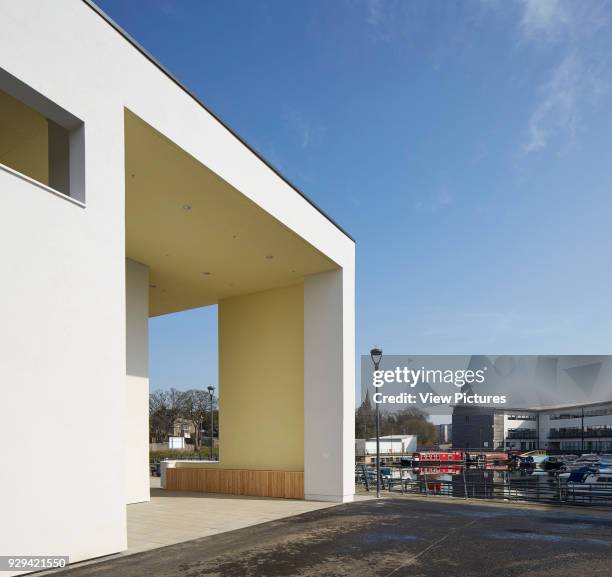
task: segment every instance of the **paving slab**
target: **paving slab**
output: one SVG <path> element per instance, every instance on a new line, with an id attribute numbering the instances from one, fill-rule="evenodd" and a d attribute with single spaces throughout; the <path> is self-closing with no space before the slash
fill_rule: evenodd
<path id="1" fill-rule="evenodd" d="M 151 488 L 151 501 L 127 505 L 128 549 L 124 554 L 130 554 L 180 542 L 221 533 L 333 506 L 335 504 L 300 500 L 278 499 L 186 492 L 172 492 L 157 488 Z"/>

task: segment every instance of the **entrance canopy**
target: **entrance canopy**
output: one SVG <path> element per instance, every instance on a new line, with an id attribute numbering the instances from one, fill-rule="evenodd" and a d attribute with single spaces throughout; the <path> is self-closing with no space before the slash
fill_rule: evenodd
<path id="1" fill-rule="evenodd" d="M 153 316 L 214 304 L 222 299 L 299 283 L 305 276 L 339 268 L 334 262 L 258 206 L 217 175 L 127 109 L 125 115 L 126 224 L 126 257 L 149 266 L 149 313 Z"/>

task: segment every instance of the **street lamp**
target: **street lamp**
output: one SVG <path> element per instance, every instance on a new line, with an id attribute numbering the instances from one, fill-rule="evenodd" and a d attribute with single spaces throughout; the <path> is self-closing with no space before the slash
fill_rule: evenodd
<path id="1" fill-rule="evenodd" d="M 210 445 L 211 449 L 210 456 L 211 460 L 214 460 L 214 442 L 213 438 L 214 430 L 214 415 L 213 408 L 214 392 L 214 388 L 213 384 L 208 386 L 208 391 L 210 395 Z"/>
<path id="2" fill-rule="evenodd" d="M 379 404 L 375 402 L 376 428 L 375 426 L 376 436 L 376 486 L 377 498 L 380 498 L 380 427 L 379 408 Z M 371 358 L 374 365 L 375 371 L 378 371 L 383 352 L 381 348 L 375 347 L 370 352 Z"/>

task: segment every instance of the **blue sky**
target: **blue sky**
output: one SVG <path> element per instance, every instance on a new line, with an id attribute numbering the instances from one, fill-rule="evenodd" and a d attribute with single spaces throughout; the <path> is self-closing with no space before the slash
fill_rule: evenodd
<path id="1" fill-rule="evenodd" d="M 604 354 L 612 352 L 612 233 L 612 5 L 602 0 L 550 1 L 317 0 L 139 1 L 98 0 L 99 5 L 205 102 L 357 239 L 357 355 L 377 344 L 394 354 Z M 215 311 L 203 309 L 151 321 L 151 386 L 186 388 L 216 382 Z"/>

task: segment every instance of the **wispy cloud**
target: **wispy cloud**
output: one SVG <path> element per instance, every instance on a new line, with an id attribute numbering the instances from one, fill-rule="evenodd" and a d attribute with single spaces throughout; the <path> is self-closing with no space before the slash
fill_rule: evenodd
<path id="1" fill-rule="evenodd" d="M 366 19 L 367 23 L 373 26 L 378 26 L 384 23 L 385 17 L 383 10 L 383 4 L 382 0 L 367 0 L 366 4 L 366 8 L 367 12 Z"/>
<path id="2" fill-rule="evenodd" d="M 533 63 L 546 62 L 549 67 L 539 74 L 541 79 L 535 87 L 535 99 L 529 111 L 520 148 L 521 155 L 530 155 L 547 149 L 563 152 L 577 143 L 587 114 L 609 89 L 610 65 L 612 58 L 609 39 L 612 35 L 609 16 L 611 0 L 477 0 L 464 4 L 469 8 L 456 14 L 443 3 L 412 3 L 399 0 L 346 0 L 359 7 L 370 38 L 375 42 L 397 40 L 404 41 L 413 27 L 427 18 L 431 19 L 441 14 L 464 15 L 456 23 L 451 33 L 444 35 L 443 48 L 431 51 L 436 71 L 441 65 L 441 54 L 460 53 L 463 45 L 468 45 L 474 34 L 474 26 L 484 26 L 493 15 L 505 22 L 512 18 L 515 22 L 518 50 L 537 52 L 537 58 L 533 58 Z"/>
<path id="3" fill-rule="evenodd" d="M 297 136 L 300 146 L 305 149 L 312 145 L 314 142 L 322 137 L 326 131 L 326 127 L 315 121 L 308 119 L 294 107 L 289 106 L 285 106 L 282 114 L 282 118 L 285 128 Z"/>
<path id="4" fill-rule="evenodd" d="M 574 141 L 579 114 L 580 86 L 583 68 L 578 56 L 574 52 L 570 52 L 556 65 L 552 73 L 552 77 L 539 89 L 540 97 L 529 119 L 528 132 L 528 137 L 523 146 L 524 153 L 530 153 L 545 148 L 551 135 L 556 132 L 564 133 L 566 142 L 570 144 Z"/>
<path id="5" fill-rule="evenodd" d="M 571 22 L 567 7 L 562 0 L 521 0 L 522 8 L 521 27 L 523 35 L 528 39 L 538 41 L 544 39 L 548 40 L 559 39 L 567 31 L 567 27 Z"/>
<path id="6" fill-rule="evenodd" d="M 155 3 L 159 9 L 161 11 L 167 16 L 175 16 L 177 13 L 177 5 L 171 0 L 156 0 Z"/>
<path id="7" fill-rule="evenodd" d="M 427 212 L 435 212 L 447 208 L 454 203 L 454 197 L 444 185 L 441 189 L 436 192 L 429 195 L 426 199 L 418 201 L 415 205 L 415 209 Z"/>
<path id="8" fill-rule="evenodd" d="M 360 4 L 363 10 L 370 40 L 375 43 L 379 42 L 390 42 L 404 26 L 405 22 L 408 3 L 396 0 L 363 0 Z"/>
<path id="9" fill-rule="evenodd" d="M 562 148 L 573 145 L 585 108 L 592 106 L 607 89 L 604 72 L 608 59 L 606 51 L 599 48 L 598 36 L 608 23 L 603 11 L 604 2 L 600 0 L 583 0 L 579 2 L 564 0 L 521 0 L 520 28 L 521 42 L 530 49 L 547 48 L 557 53 L 557 57 L 547 77 L 538 88 L 536 101 L 529 117 L 526 138 L 522 146 L 523 153 L 528 154 L 548 148 L 553 138 L 557 139 Z"/>

